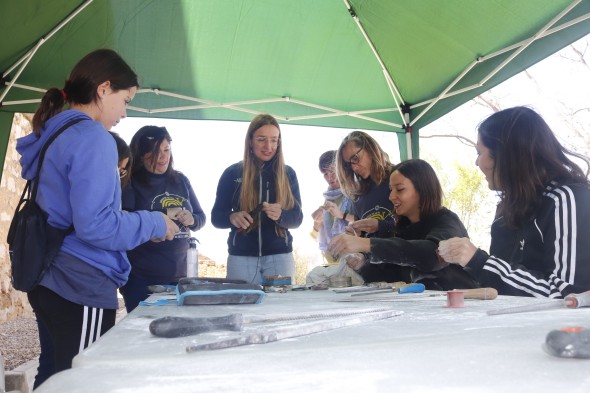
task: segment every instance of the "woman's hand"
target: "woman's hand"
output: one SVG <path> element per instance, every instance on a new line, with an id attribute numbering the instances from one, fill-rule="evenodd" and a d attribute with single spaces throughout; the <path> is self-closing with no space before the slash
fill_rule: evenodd
<path id="1" fill-rule="evenodd" d="M 446 262 L 451 263 L 458 264 L 465 267 L 477 251 L 477 247 L 471 243 L 471 241 L 467 238 L 460 238 L 457 237 L 441 241 L 439 242 L 438 253 Z"/>
<path id="2" fill-rule="evenodd" d="M 362 252 L 370 252 L 370 239 L 366 238 L 357 237 L 346 234 L 342 234 L 333 238 L 328 245 L 328 250 L 334 257 L 339 257 L 345 254 L 351 253 Z"/>
<path id="3" fill-rule="evenodd" d="M 170 240 L 174 239 L 175 235 L 180 231 L 179 227 L 165 214 L 161 212 L 160 212 L 162 215 L 165 221 L 166 225 L 166 232 L 163 238 L 154 238 L 150 239 L 154 242 L 158 242 L 161 241 Z"/>
<path id="4" fill-rule="evenodd" d="M 253 219 L 248 212 L 244 211 L 239 211 L 241 212 L 236 212 L 231 214 L 230 217 L 230 223 L 236 228 L 245 230 L 246 229 L 253 223 Z"/>
<path id="5" fill-rule="evenodd" d="M 178 221 L 183 225 L 188 227 L 193 226 L 195 222 L 194 218 L 192 214 L 189 210 L 182 210 L 178 212 L 174 218 Z"/>
<path id="6" fill-rule="evenodd" d="M 343 219 L 343 213 L 336 204 L 330 201 L 326 201 L 323 206 L 323 208 L 329 212 L 332 216 L 339 219 Z"/>
<path id="7" fill-rule="evenodd" d="M 355 271 L 357 271 L 361 269 L 364 265 L 366 261 L 364 255 L 360 253 L 352 253 L 354 254 L 350 254 L 346 255 L 345 259 L 348 266 Z"/>
<path id="8" fill-rule="evenodd" d="M 262 211 L 266 214 L 268 218 L 274 221 L 278 221 L 280 218 L 282 213 L 282 209 L 280 204 L 278 203 L 271 204 L 267 202 L 263 202 L 262 205 Z"/>
<path id="9" fill-rule="evenodd" d="M 323 211 L 324 211 L 323 207 L 319 207 L 319 208 L 315 210 L 312 214 L 312 217 L 314 221 L 313 225 L 313 229 L 317 232 L 320 230 L 323 223 Z"/>
<path id="10" fill-rule="evenodd" d="M 372 233 L 377 232 L 379 228 L 378 221 L 379 220 L 372 218 L 368 219 L 363 219 L 355 221 L 347 226 L 345 230 L 348 233 L 354 234 L 358 236 L 361 232 Z"/>

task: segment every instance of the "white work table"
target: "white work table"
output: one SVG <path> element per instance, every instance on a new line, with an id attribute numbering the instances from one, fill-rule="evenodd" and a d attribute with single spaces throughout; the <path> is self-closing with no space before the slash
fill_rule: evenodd
<path id="1" fill-rule="evenodd" d="M 351 296 L 330 291 L 268 293 L 259 305 L 203 306 L 140 306 L 89 348 L 75 358 L 73 368 L 55 375 L 39 388 L 35 393 L 98 392 L 168 393 L 199 392 L 301 392 L 312 391 L 335 392 L 434 392 L 441 393 L 536 392 L 590 392 L 590 360 L 557 358 L 544 353 L 542 346 L 549 331 L 568 326 L 590 326 L 590 309 L 555 309 L 525 313 L 488 316 L 486 310 L 537 303 L 545 300 L 501 296 L 492 301 L 466 300 L 464 308 L 446 308 L 446 297 L 389 302 L 334 302 Z M 239 313 L 246 315 L 266 315 L 367 307 L 390 307 L 404 314 L 391 318 L 266 344 L 251 345 L 219 350 L 185 353 L 186 346 L 236 336 L 241 332 L 217 332 L 172 339 L 153 337 L 148 328 L 151 321 L 162 316 L 208 317 Z M 258 325 L 258 329 L 271 329 L 270 325 Z M 255 325 L 248 325 L 247 330 L 255 329 Z"/>

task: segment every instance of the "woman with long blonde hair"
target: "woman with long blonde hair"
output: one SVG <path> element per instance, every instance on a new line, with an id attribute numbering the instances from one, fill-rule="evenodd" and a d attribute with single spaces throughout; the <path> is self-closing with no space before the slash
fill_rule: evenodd
<path id="1" fill-rule="evenodd" d="M 388 238 L 393 236 L 395 223 L 393 203 L 389 199 L 389 179 L 394 167 L 387 154 L 373 137 L 363 131 L 353 131 L 343 139 L 338 150 L 336 161 L 337 174 L 343 193 L 353 202 L 349 212 L 344 212 L 344 219 L 353 221 L 348 226 L 348 231 L 362 237 L 373 237 Z M 366 282 L 379 281 L 407 281 L 411 279 L 407 268 L 398 265 L 386 264 L 377 265 L 371 264 L 363 273 L 363 277 Z"/>
<path id="2" fill-rule="evenodd" d="M 297 178 L 294 170 L 285 164 L 282 149 L 280 127 L 275 118 L 267 114 L 260 114 L 251 121 L 246 135 L 243 161 L 233 164 L 224 171 L 219 181 L 215 202 L 212 212 L 212 223 L 217 228 L 230 228 L 228 248 L 227 278 L 244 280 L 248 282 L 261 283 L 263 276 L 277 275 L 294 277 L 295 271 L 292 253 L 292 237 L 288 229 L 298 228 L 302 221 L 301 200 Z"/>

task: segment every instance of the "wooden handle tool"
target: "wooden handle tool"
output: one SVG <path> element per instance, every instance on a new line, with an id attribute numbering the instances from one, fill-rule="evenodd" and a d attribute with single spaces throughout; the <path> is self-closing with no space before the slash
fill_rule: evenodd
<path id="1" fill-rule="evenodd" d="M 456 289 L 456 291 L 464 292 L 464 299 L 492 300 L 497 298 L 498 293 L 496 289 L 492 288 L 478 288 L 474 289 Z"/>

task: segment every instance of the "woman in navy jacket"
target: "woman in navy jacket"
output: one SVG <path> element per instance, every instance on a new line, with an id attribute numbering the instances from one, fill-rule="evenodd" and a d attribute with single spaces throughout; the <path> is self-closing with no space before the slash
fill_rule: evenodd
<path id="1" fill-rule="evenodd" d="M 270 115 L 263 114 L 255 117 L 250 124 L 245 140 L 244 160 L 226 168 L 219 181 L 215 202 L 212 212 L 212 223 L 217 228 L 229 228 L 228 249 L 227 278 L 244 280 L 248 282 L 261 283 L 263 276 L 281 275 L 294 278 L 295 273 L 294 260 L 292 254 L 292 237 L 288 230 L 299 227 L 303 219 L 298 181 L 294 170 L 285 164 L 282 152 L 280 128 L 277 121 Z"/>

